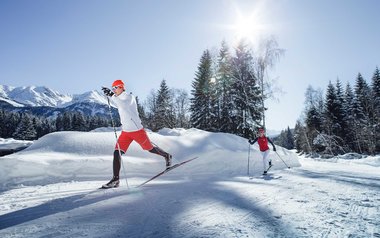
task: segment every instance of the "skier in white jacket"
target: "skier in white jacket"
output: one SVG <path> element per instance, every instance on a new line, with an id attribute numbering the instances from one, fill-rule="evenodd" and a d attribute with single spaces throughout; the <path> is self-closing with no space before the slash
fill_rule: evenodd
<path id="1" fill-rule="evenodd" d="M 171 163 L 172 155 L 153 145 L 148 137 L 146 132 L 143 127 L 138 113 L 136 99 L 132 94 L 128 94 L 125 90 L 125 86 L 122 80 L 115 80 L 112 85 L 112 91 L 108 88 L 103 87 L 102 89 L 105 95 L 111 98 L 112 102 L 117 106 L 122 126 L 122 132 L 117 141 L 115 148 L 113 160 L 113 178 L 106 184 L 101 187 L 106 188 L 119 187 L 119 176 L 121 159 L 120 154 L 125 154 L 132 141 L 136 141 L 144 150 L 148 150 L 149 152 L 163 156 L 166 161 L 166 167 L 170 167 Z"/>

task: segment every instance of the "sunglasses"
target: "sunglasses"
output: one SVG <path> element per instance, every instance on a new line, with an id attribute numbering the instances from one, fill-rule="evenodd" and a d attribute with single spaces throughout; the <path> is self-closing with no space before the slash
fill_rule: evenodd
<path id="1" fill-rule="evenodd" d="M 121 87 L 119 86 L 115 86 L 113 87 L 112 88 L 113 92 L 114 91 L 119 88 Z"/>

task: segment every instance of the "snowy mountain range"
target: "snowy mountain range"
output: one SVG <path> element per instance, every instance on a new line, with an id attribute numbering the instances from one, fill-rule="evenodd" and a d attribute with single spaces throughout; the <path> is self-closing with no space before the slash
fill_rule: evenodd
<path id="1" fill-rule="evenodd" d="M 48 116 L 53 116 L 60 112 L 65 111 L 63 110 L 78 111 L 88 115 L 102 115 L 108 112 L 108 107 L 106 98 L 101 94 L 95 90 L 75 95 L 63 94 L 49 88 L 41 86 L 37 87 L 35 86 L 15 87 L 4 85 L 0 85 L 0 105 L 14 111 L 26 111 L 34 114 Z"/>
<path id="2" fill-rule="evenodd" d="M 41 86 L 39 87 L 34 86 L 20 87 L 15 87 L 3 85 L 0 85 L 0 99 L 9 103 L 16 107 L 30 106 L 34 107 L 38 106 L 59 107 L 66 107 L 79 102 L 87 102 L 92 103 L 107 104 L 106 99 L 100 93 L 96 91 L 92 91 L 81 94 L 75 95 L 62 94 L 56 91 L 46 87 Z"/>

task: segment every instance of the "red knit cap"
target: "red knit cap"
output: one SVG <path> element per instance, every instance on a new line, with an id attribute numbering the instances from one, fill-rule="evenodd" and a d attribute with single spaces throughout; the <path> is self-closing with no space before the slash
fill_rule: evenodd
<path id="1" fill-rule="evenodd" d="M 112 85 L 112 87 L 117 87 L 115 86 L 120 87 L 124 88 L 124 82 L 122 80 L 118 79 L 119 80 L 115 80 Z"/>

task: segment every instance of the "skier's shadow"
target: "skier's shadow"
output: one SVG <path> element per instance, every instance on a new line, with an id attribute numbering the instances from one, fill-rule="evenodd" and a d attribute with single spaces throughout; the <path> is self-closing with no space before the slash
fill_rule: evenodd
<path id="1" fill-rule="evenodd" d="M 211 200 L 220 201 L 228 207 L 246 211 L 247 213 L 245 220 L 247 224 L 258 219 L 270 227 L 269 233 L 278 234 L 290 234 L 294 232 L 291 228 L 275 217 L 269 209 L 244 198 L 237 193 L 223 189 L 217 184 L 218 180 L 212 180 L 200 183 L 208 189 L 197 191 L 200 182 L 191 180 L 183 183 L 175 183 L 170 186 L 163 184 L 153 184 L 145 186 L 145 195 L 151 195 L 133 201 L 134 206 L 128 206 L 128 212 L 124 212 L 119 206 L 114 207 L 111 213 L 119 217 L 128 222 L 115 231 L 115 236 L 119 234 L 128 234 L 129 237 L 150 237 L 154 236 L 159 237 L 175 237 L 177 233 L 169 228 L 176 223 L 176 217 L 189 208 L 186 201 L 201 201 L 207 198 Z M 51 215 L 72 210 L 78 208 L 121 196 L 132 195 L 131 191 L 125 190 L 108 192 L 104 195 L 95 195 L 91 198 L 93 194 L 87 193 L 53 200 L 37 206 L 13 212 L 0 216 L 0 230 L 4 229 Z M 161 209 L 166 209 L 166 206 L 160 207 L 159 204 L 149 204 L 155 201 L 149 199 L 156 198 L 160 200 L 164 200 L 172 204 L 170 211 L 160 212 Z M 198 233 L 201 237 L 203 231 L 209 229 L 206 227 L 197 227 L 192 225 L 192 220 L 191 218 L 185 226 L 190 226 L 189 232 L 193 232 Z M 174 198 L 172 192 L 165 193 L 165 189 L 173 191 L 181 191 L 182 186 L 188 186 L 188 192 L 177 194 Z M 95 223 L 100 222 L 104 222 L 103 216 L 93 216 L 91 222 Z M 96 209 L 101 214 L 108 214 L 105 209 L 111 209 L 101 206 Z M 240 229 L 238 225 L 236 226 L 227 222 L 226 229 Z M 74 222 L 80 223 L 83 222 L 81 216 L 75 217 Z M 146 208 L 142 211 L 133 211 L 132 207 L 141 208 Z M 149 214 L 141 215 L 140 213 L 149 210 Z M 162 219 L 163 214 L 165 214 L 165 219 Z M 158 190 L 162 190 L 157 196 Z"/>
<path id="2" fill-rule="evenodd" d="M 86 193 L 53 200 L 34 207 L 27 208 L 9 213 L 0 216 L 0 230 L 8 228 L 14 226 L 37 219 L 54 214 L 71 210 L 77 208 L 95 203 L 104 200 L 119 196 L 125 195 L 125 193 L 117 193 L 107 194 L 107 196 L 98 196 L 91 198 L 81 199 L 92 193 L 91 193 Z M 93 191 L 96 192 L 97 190 Z"/>

